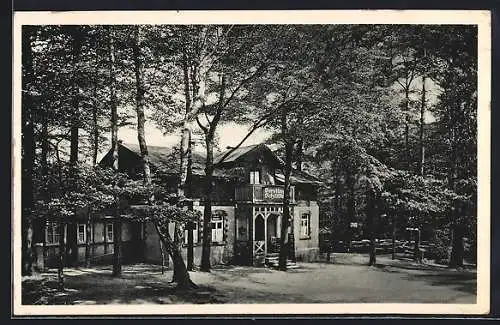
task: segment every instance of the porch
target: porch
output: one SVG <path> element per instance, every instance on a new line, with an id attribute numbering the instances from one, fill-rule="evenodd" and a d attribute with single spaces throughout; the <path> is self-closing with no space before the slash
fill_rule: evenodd
<path id="1" fill-rule="evenodd" d="M 260 266 L 264 265 L 268 259 L 273 258 L 275 259 L 280 250 L 280 231 L 282 222 L 283 210 L 282 205 L 264 204 L 262 205 L 252 205 L 240 211 L 244 211 L 247 213 L 238 213 L 236 220 L 236 225 L 237 229 L 236 236 L 235 253 L 237 257 L 237 264 Z M 293 222 L 289 222 L 288 233 L 288 240 L 293 242 Z M 293 216 L 293 209 L 291 208 L 290 215 Z M 294 254 L 289 254 L 292 259 Z"/>

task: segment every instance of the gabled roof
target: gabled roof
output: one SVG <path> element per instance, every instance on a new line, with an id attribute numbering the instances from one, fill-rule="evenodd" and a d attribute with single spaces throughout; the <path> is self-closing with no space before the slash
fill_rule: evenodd
<path id="1" fill-rule="evenodd" d="M 178 149 L 172 147 L 152 146 L 148 146 L 148 155 L 151 164 L 157 168 L 161 168 L 163 172 L 174 174 L 178 174 L 180 169 L 179 162 L 180 162 Z M 250 153 L 258 150 L 262 150 L 276 161 L 277 165 L 282 166 L 283 162 L 271 149 L 264 144 L 257 144 L 238 148 L 229 154 L 224 161 L 214 171 L 214 177 L 234 176 L 230 171 L 230 166 Z M 303 171 L 293 169 L 290 179 L 291 183 L 321 184 L 322 182 L 315 177 Z M 206 173 L 204 171 L 205 165 L 205 156 L 196 152 L 192 152 L 192 174 L 202 176 Z M 119 143 L 120 150 L 126 150 L 131 153 L 137 158 L 141 158 L 140 148 L 138 144 L 124 143 Z M 230 149 L 216 155 L 214 159 L 214 164 L 219 164 L 221 159 Z M 276 180 L 283 183 L 284 177 L 282 173 L 276 171 Z M 101 164 L 105 163 L 105 160 L 110 158 L 110 152 L 102 159 Z"/>
<path id="2" fill-rule="evenodd" d="M 293 184 L 301 183 L 306 184 L 315 184 L 319 185 L 323 183 L 320 180 L 314 176 L 303 171 L 299 171 L 295 169 L 293 169 L 290 176 L 290 182 Z M 278 181 L 283 183 L 284 181 L 284 175 L 281 173 L 276 173 L 275 177 Z"/>
<path id="3" fill-rule="evenodd" d="M 224 162 L 233 162 L 235 161 L 242 156 L 262 145 L 256 144 L 258 145 L 253 145 L 242 147 L 237 148 L 224 159 Z M 214 159 L 214 163 L 219 163 L 220 161 L 224 156 L 230 149 L 227 150 L 217 155 Z"/>
<path id="4" fill-rule="evenodd" d="M 233 151 L 225 158 L 222 163 L 221 160 L 228 152 L 233 149 L 229 149 L 217 155 L 214 159 L 214 163 L 222 166 L 226 164 L 230 164 L 243 159 L 252 153 L 256 153 L 259 151 L 265 155 L 276 165 L 282 166 L 283 164 L 282 162 L 270 148 L 266 145 L 261 143 L 262 144 L 257 144 L 238 148 Z"/>
<path id="5" fill-rule="evenodd" d="M 147 145 L 150 164 L 162 169 L 163 172 L 173 174 L 179 173 L 180 167 L 180 162 L 178 149 L 174 147 L 152 146 Z M 192 160 L 192 173 L 195 175 L 204 175 L 205 161 L 205 157 L 197 152 L 192 152 L 191 158 Z M 139 159 L 141 157 L 140 148 L 138 144 L 125 143 L 121 143 L 120 146 L 136 155 Z M 217 177 L 225 176 L 224 170 L 215 170 L 213 175 Z"/>
<path id="6" fill-rule="evenodd" d="M 149 159 L 152 164 L 156 166 L 160 166 L 164 167 L 168 166 L 173 170 L 178 164 L 178 158 L 177 160 L 178 152 L 172 147 L 151 146 L 149 145 L 147 146 Z M 141 156 L 140 146 L 138 144 L 126 143 L 122 143 L 118 146 L 125 148 L 134 153 L 139 157 Z M 193 154 L 193 159 L 195 158 Z"/>

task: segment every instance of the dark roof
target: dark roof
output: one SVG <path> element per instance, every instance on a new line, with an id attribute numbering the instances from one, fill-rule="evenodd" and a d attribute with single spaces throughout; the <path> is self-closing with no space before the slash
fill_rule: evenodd
<path id="1" fill-rule="evenodd" d="M 148 146 L 148 153 L 151 164 L 157 167 L 162 168 L 164 172 L 175 174 L 179 172 L 179 168 L 178 148 L 172 147 L 152 146 Z M 260 148 L 267 151 L 279 162 L 282 161 L 264 144 L 257 144 L 238 148 L 233 151 L 224 161 L 224 163 L 232 163 L 252 151 Z M 299 171 L 294 169 L 290 178 L 292 183 L 298 183 L 321 184 L 321 181 L 315 177 L 303 171 Z M 206 173 L 204 171 L 205 163 L 205 156 L 196 152 L 192 152 L 192 174 L 202 176 Z M 138 157 L 140 157 L 140 148 L 138 144 L 124 143 L 120 143 L 120 147 L 127 149 Z M 220 177 L 232 175 L 226 167 L 214 169 L 214 177 Z M 214 159 L 214 163 L 218 164 L 220 160 L 229 149 L 216 155 Z M 282 182 L 284 177 L 279 171 L 276 175 L 277 180 Z"/>
<path id="2" fill-rule="evenodd" d="M 290 177 L 290 182 L 294 184 L 300 183 L 307 184 L 315 184 L 319 185 L 323 183 L 320 180 L 314 176 L 303 171 L 300 171 L 293 169 L 291 174 Z M 276 179 L 281 182 L 284 182 L 284 175 L 281 173 L 276 173 Z"/>
<path id="3" fill-rule="evenodd" d="M 148 155 L 151 163 L 156 166 L 169 166 L 171 170 L 174 165 L 178 165 L 178 162 L 176 158 L 177 153 L 174 147 L 170 147 L 152 146 L 148 145 L 147 147 L 148 151 Z M 140 157 L 141 153 L 139 144 L 121 143 L 120 146 L 125 148 L 131 151 Z"/>
<path id="4" fill-rule="evenodd" d="M 180 166 L 179 165 L 179 149 L 175 147 L 151 146 L 148 145 L 148 154 L 151 164 L 158 167 L 161 167 L 164 172 L 175 174 L 179 173 Z M 195 175 L 204 175 L 205 160 L 205 156 L 196 152 L 192 152 L 192 173 Z M 121 147 L 125 148 L 137 155 L 137 157 L 140 157 L 140 148 L 138 144 L 124 143 L 120 143 Z M 223 170 L 214 170 L 214 176 L 218 177 L 221 176 L 225 176 Z"/>
<path id="5" fill-rule="evenodd" d="M 245 154 L 262 145 L 249 145 L 251 146 L 240 147 L 236 149 L 224 159 L 224 162 L 233 162 Z M 222 152 L 215 157 L 214 159 L 214 163 L 219 163 L 223 156 L 231 149 L 227 149 L 226 151 Z"/>

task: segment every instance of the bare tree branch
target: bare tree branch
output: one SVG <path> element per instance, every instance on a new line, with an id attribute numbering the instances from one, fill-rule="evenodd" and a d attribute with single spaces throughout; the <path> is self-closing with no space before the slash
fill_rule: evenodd
<path id="1" fill-rule="evenodd" d="M 243 86 L 254 78 L 258 75 L 264 72 L 265 69 L 269 66 L 269 62 L 263 62 L 257 70 L 249 76 L 241 81 L 239 85 L 233 90 L 228 98 L 224 103 L 222 106 L 225 107 L 228 105 L 237 93 Z"/>
<path id="2" fill-rule="evenodd" d="M 264 115 L 257 120 L 252 126 L 247 133 L 237 145 L 233 147 L 224 154 L 214 165 L 217 166 L 223 163 L 226 158 L 232 153 L 240 147 L 254 132 L 261 127 L 266 125 L 270 120 L 272 116 L 279 111 L 287 104 L 296 99 L 300 95 L 298 93 L 288 100 L 283 101 L 283 102 L 270 112 Z"/>
<path id="3" fill-rule="evenodd" d="M 202 123 L 200 121 L 198 116 L 196 116 L 195 119 L 198 125 L 206 135 L 208 131 L 208 128 L 202 125 Z"/>
<path id="4" fill-rule="evenodd" d="M 405 84 L 404 86 L 402 82 L 401 83 L 399 79 L 397 79 L 396 81 L 403 89 L 407 89 L 406 88 Z"/>

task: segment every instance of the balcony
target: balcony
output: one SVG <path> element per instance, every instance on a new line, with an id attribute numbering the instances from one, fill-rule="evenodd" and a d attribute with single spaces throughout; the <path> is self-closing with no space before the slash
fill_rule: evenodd
<path id="1" fill-rule="evenodd" d="M 235 191 L 235 200 L 238 202 L 261 203 L 266 203 L 271 202 L 278 203 L 282 202 L 284 193 L 284 187 L 279 185 L 250 184 L 245 186 L 236 188 Z M 295 187 L 291 185 L 290 190 L 290 203 L 295 203 Z"/>

